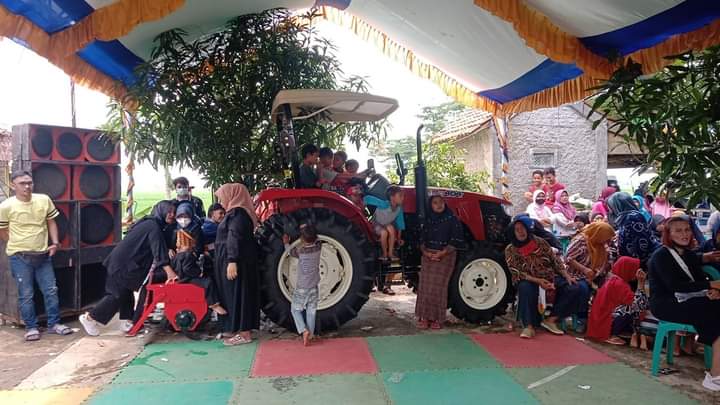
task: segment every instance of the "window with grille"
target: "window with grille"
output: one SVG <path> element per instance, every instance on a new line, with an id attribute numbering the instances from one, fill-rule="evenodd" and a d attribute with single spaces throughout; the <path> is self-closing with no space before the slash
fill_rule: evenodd
<path id="1" fill-rule="evenodd" d="M 557 165 L 556 153 L 552 151 L 531 151 L 531 160 L 530 162 L 531 168 L 543 169 L 549 167 L 556 167 Z"/>

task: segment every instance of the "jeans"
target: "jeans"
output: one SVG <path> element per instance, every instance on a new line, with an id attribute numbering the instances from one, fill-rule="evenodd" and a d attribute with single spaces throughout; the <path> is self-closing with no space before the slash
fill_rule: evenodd
<path id="1" fill-rule="evenodd" d="M 307 330 L 312 334 L 314 334 L 315 329 L 317 306 L 319 298 L 318 295 L 318 288 L 304 289 L 294 289 L 291 304 L 291 311 L 296 327 L 298 333 L 301 334 Z M 303 317 L 303 312 L 305 312 L 305 317 Z"/>
<path id="2" fill-rule="evenodd" d="M 32 263 L 17 255 L 13 255 L 9 257 L 9 261 L 11 272 L 18 286 L 18 303 L 22 319 L 27 329 L 37 329 L 38 323 L 35 310 L 34 295 L 34 283 L 36 281 L 44 299 L 44 304 L 47 315 L 47 319 L 48 327 L 51 328 L 60 322 L 60 314 L 58 292 L 54 271 L 50 257 L 39 263 Z"/>

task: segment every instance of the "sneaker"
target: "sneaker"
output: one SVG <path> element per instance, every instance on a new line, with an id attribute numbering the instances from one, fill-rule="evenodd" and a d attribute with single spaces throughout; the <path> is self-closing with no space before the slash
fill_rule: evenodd
<path id="1" fill-rule="evenodd" d="M 133 328 L 134 324 L 132 321 L 128 320 L 120 320 L 119 330 L 124 333 L 128 333 Z"/>
<path id="2" fill-rule="evenodd" d="M 79 320 L 83 327 L 86 333 L 90 336 L 99 336 L 100 332 L 98 328 L 98 322 L 90 318 L 88 313 L 79 316 Z"/>
<path id="3" fill-rule="evenodd" d="M 521 338 L 528 339 L 532 338 L 534 335 L 535 334 L 533 329 L 528 328 L 524 328 L 521 333 L 520 336 Z"/>
<path id="4" fill-rule="evenodd" d="M 706 372 L 705 378 L 702 384 L 704 388 L 705 388 L 712 391 L 719 392 L 720 390 L 720 376 L 714 377 L 710 374 L 711 373 Z"/>
<path id="5" fill-rule="evenodd" d="M 564 335 L 564 331 L 561 330 L 555 323 L 543 322 L 541 324 L 542 327 L 551 333 L 557 335 Z"/>

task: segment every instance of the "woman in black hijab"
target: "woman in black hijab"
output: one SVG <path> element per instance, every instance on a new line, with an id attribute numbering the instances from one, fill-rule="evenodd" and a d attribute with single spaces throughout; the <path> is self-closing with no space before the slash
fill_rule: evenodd
<path id="1" fill-rule="evenodd" d="M 448 284 L 454 270 L 456 259 L 456 249 L 464 247 L 464 237 L 462 225 L 447 206 L 441 196 L 432 196 L 429 201 L 430 210 L 423 236 L 423 242 L 421 246 L 422 255 L 422 267 L 420 272 L 415 313 L 418 318 L 418 327 L 424 329 L 429 326 L 433 329 L 440 329 L 445 320 L 447 305 Z"/>
<path id="2" fill-rule="evenodd" d="M 177 276 L 170 264 L 166 237 L 168 228 L 175 225 L 175 207 L 171 201 L 160 201 L 153 209 L 151 215 L 144 217 L 132 226 L 125 237 L 117 245 L 103 263 L 107 271 L 107 275 L 105 287 L 105 296 L 88 312 L 80 316 L 80 321 L 88 335 L 99 336 L 98 323 L 106 325 L 119 310 L 120 319 L 124 321 L 123 329 L 129 331 L 132 326 L 131 320 L 133 313 L 133 292 L 139 290 L 152 267 L 164 270 L 168 283 L 176 282 Z"/>

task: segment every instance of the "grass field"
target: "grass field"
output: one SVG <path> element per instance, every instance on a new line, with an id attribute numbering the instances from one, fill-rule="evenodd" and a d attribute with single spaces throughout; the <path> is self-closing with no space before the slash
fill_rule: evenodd
<path id="1" fill-rule="evenodd" d="M 165 199 L 165 193 L 162 191 L 137 191 L 133 193 L 136 203 L 134 214 L 135 219 L 148 214 L 154 205 L 159 201 Z M 198 190 L 193 192 L 193 195 L 202 199 L 206 210 L 212 202 L 210 190 Z M 123 216 L 124 216 L 126 205 L 126 197 L 123 195 Z M 174 194 L 170 196 L 174 199 Z"/>

